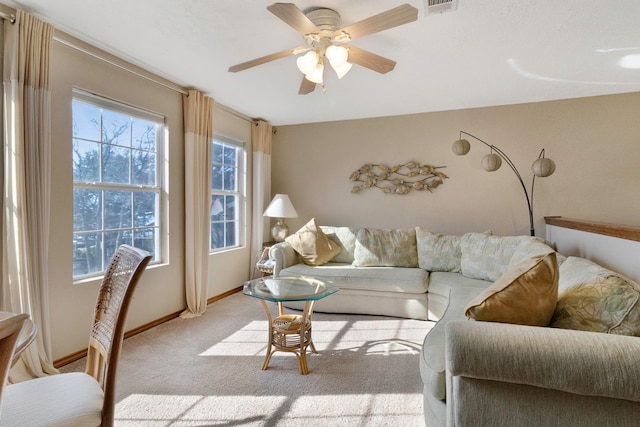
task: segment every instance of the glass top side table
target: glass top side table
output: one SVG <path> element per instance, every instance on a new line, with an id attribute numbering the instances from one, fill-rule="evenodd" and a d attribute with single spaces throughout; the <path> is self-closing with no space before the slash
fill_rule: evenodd
<path id="1" fill-rule="evenodd" d="M 260 299 L 267 316 L 269 326 L 268 347 L 262 370 L 266 370 L 273 353 L 277 351 L 292 352 L 297 356 L 300 373 L 304 375 L 308 374 L 308 366 L 306 358 L 307 347 L 310 347 L 313 353 L 317 353 L 311 337 L 311 320 L 314 302 L 337 292 L 339 288 L 329 281 L 323 281 L 315 278 L 299 276 L 301 277 L 258 278 L 245 283 L 243 289 L 244 294 Z M 282 302 L 286 301 L 305 301 L 304 309 L 301 315 L 284 313 Z M 277 302 L 278 307 L 278 317 L 272 317 L 267 301 Z"/>

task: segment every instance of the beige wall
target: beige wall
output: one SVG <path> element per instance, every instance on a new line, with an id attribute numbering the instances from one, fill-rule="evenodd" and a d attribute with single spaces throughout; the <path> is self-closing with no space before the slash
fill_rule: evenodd
<path id="1" fill-rule="evenodd" d="M 544 237 L 544 216 L 554 215 L 640 226 L 640 119 L 640 93 L 496 107 L 462 110 L 373 119 L 277 127 L 273 152 L 273 193 L 288 193 L 300 216 L 287 221 L 293 232 L 314 215 L 322 225 L 360 225 L 376 227 L 411 227 L 419 225 L 436 232 L 459 233 L 492 229 L 495 234 L 529 234 L 528 210 L 522 189 L 514 174 L 505 163 L 497 172 L 487 173 L 480 166 L 482 156 L 490 151 L 482 144 L 470 138 L 471 152 L 465 156 L 455 156 L 451 150 L 452 142 L 458 138 L 460 130 L 464 130 L 505 151 L 522 175 L 528 189 L 531 184 L 531 165 L 543 147 L 556 164 L 556 172 L 550 177 L 536 180 L 534 204 L 536 235 Z M 443 171 L 450 177 L 432 193 L 414 192 L 408 195 L 386 195 L 376 188 L 351 195 L 350 173 L 366 163 L 398 164 L 410 161 L 446 167 Z"/>
<path id="2" fill-rule="evenodd" d="M 542 216 L 554 215 L 638 225 L 640 170 L 637 165 L 640 154 L 640 121 L 636 120 L 640 105 L 640 93 L 583 99 L 362 120 L 278 127 L 274 140 L 272 193 L 288 193 L 301 217 L 288 221 L 293 231 L 315 215 L 321 224 L 409 227 L 420 225 L 437 232 L 459 233 L 490 228 L 497 234 L 527 234 L 529 226 L 523 192 L 513 174 L 506 166 L 491 175 L 480 168 L 480 158 L 488 151 L 478 141 L 472 141 L 472 152 L 464 158 L 451 153 L 451 144 L 458 136 L 458 130 L 465 130 L 503 149 L 511 157 L 530 186 L 530 165 L 543 146 L 558 166 L 555 175 L 536 182 L 535 212 L 538 235 L 544 236 Z M 169 245 L 163 264 L 150 267 L 142 278 L 130 311 L 127 329 L 132 329 L 184 308 L 184 226 L 183 161 L 182 95 L 56 42 L 52 58 L 52 119 L 53 161 L 50 272 L 51 327 L 54 358 L 60 358 L 85 348 L 99 281 L 72 284 L 72 261 L 71 90 L 74 86 L 165 115 L 169 130 L 168 153 L 169 207 L 168 211 Z M 432 194 L 415 191 L 406 196 L 386 195 L 376 189 L 351 195 L 350 173 L 365 163 L 403 163 L 409 160 L 443 166 L 450 178 Z M 209 298 L 240 286 L 251 270 L 252 257 L 247 248 L 210 255 Z M 215 107 L 214 128 L 217 133 L 246 142 L 247 153 L 251 153 L 249 123 L 221 108 Z M 249 191 L 247 213 L 251 209 Z M 247 156 L 249 172 L 252 158 Z"/>
<path id="3" fill-rule="evenodd" d="M 66 46 L 54 41 L 52 59 L 52 139 L 53 143 L 52 216 L 50 243 L 50 313 L 54 360 L 86 348 L 88 334 L 100 280 L 74 284 L 72 277 L 72 247 L 71 243 L 73 207 L 71 149 L 71 113 L 72 87 L 76 87 L 161 114 L 166 117 L 168 132 L 167 154 L 168 210 L 166 217 L 168 221 L 169 243 L 162 264 L 150 266 L 142 277 L 130 309 L 127 325 L 127 331 L 181 310 L 185 307 L 184 286 L 184 168 L 182 95 L 178 93 Z M 211 297 L 242 285 L 250 270 L 250 256 L 247 248 L 210 255 L 211 272 L 207 295 Z M 216 105 L 214 121 L 215 132 L 250 143 L 250 124 Z"/>

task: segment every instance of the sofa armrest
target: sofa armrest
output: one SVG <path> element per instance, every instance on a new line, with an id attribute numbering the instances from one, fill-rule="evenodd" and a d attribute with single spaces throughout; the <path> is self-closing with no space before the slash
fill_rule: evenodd
<path id="1" fill-rule="evenodd" d="M 528 385 L 588 396 L 602 396 L 640 402 L 640 338 L 610 334 L 475 321 L 450 321 L 446 327 L 446 352 L 448 375 Z"/>
<path id="2" fill-rule="evenodd" d="M 273 277 L 278 277 L 281 270 L 295 264 L 299 263 L 301 261 L 296 251 L 286 242 L 281 242 L 272 246 L 269 251 L 269 257 L 275 262 L 273 272 Z"/>

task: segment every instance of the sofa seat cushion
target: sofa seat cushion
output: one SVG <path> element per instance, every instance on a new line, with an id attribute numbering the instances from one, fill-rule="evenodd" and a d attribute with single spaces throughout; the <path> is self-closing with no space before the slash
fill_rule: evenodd
<path id="1" fill-rule="evenodd" d="M 428 300 L 428 294 L 424 293 L 420 294 L 400 292 L 387 292 L 356 289 L 344 289 L 326 298 L 316 301 L 313 310 L 315 312 L 377 315 L 429 321 Z M 305 301 L 289 301 L 282 304 L 286 307 L 303 311 Z"/>
<path id="2" fill-rule="evenodd" d="M 388 292 L 423 294 L 427 292 L 429 277 L 428 272 L 418 268 L 386 267 L 355 267 L 349 264 L 330 262 L 321 266 L 310 266 L 300 263 L 286 268 L 280 271 L 279 277 L 303 275 L 331 281 L 341 289 L 349 289 Z"/>
<path id="3" fill-rule="evenodd" d="M 464 311 L 467 304 L 487 287 L 491 285 L 491 282 L 476 280 L 472 287 L 450 286 L 449 305 L 444 315 L 431 330 L 427 334 L 423 343 L 420 359 L 420 371 L 425 390 L 439 400 L 444 400 L 446 397 L 446 391 L 445 328 L 447 323 L 452 320 L 466 320 Z"/>
<path id="4" fill-rule="evenodd" d="M 443 296 L 449 298 L 449 293 L 451 288 L 470 288 L 485 289 L 492 283 L 485 280 L 475 279 L 466 277 L 459 273 L 447 272 L 431 272 L 429 278 L 428 292 L 437 295 Z"/>

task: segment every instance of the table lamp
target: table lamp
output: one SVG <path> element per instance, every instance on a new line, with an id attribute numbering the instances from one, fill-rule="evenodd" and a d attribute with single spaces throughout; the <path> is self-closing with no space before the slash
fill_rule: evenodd
<path id="1" fill-rule="evenodd" d="M 263 215 L 267 217 L 277 218 L 276 224 L 271 229 L 271 233 L 272 237 L 275 242 L 282 242 L 289 233 L 289 227 L 284 223 L 284 218 L 296 218 L 298 215 L 287 194 L 276 194 L 265 211 Z"/>

